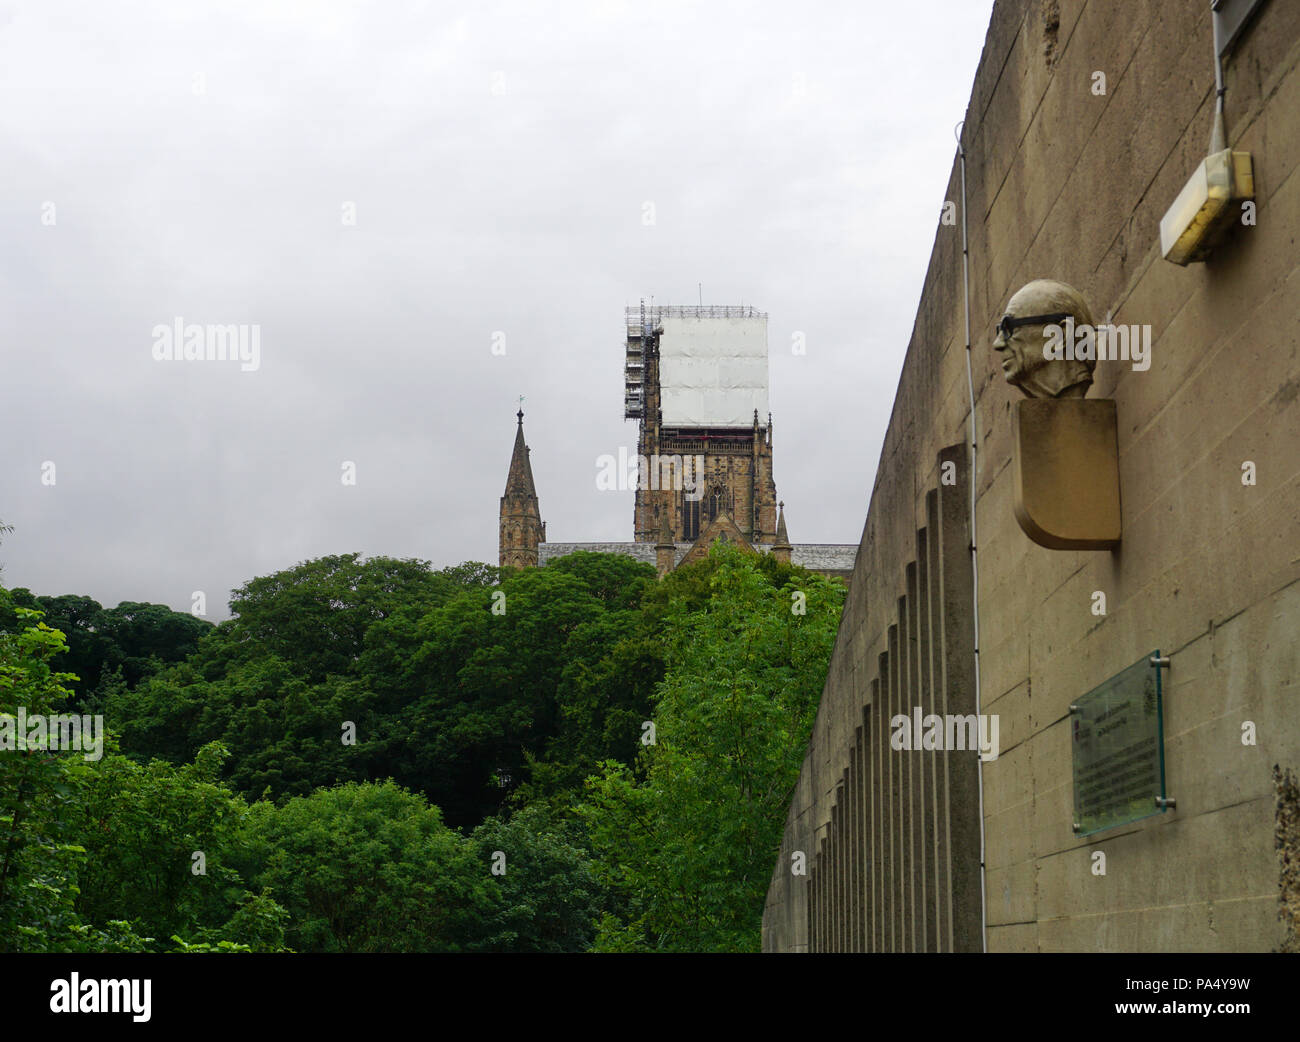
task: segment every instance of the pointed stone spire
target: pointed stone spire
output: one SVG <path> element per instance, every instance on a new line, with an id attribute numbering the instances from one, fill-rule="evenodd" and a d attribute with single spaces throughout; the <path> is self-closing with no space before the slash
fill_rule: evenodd
<path id="1" fill-rule="evenodd" d="M 529 452 L 522 429 L 523 412 L 520 408 L 514 446 L 504 494 L 500 500 L 499 565 L 516 567 L 535 566 L 539 563 L 538 545 L 546 539 L 530 463 Z"/>
<path id="2" fill-rule="evenodd" d="M 792 547 L 789 541 L 784 514 L 784 504 L 782 500 L 779 504 L 779 512 L 776 536 L 772 549 L 773 556 L 779 561 L 789 564 Z"/>
<path id="3" fill-rule="evenodd" d="M 536 496 L 528 449 L 522 429 L 523 412 L 521 408 L 517 415 L 518 424 L 505 492 L 505 496 Z"/>
<path id="4" fill-rule="evenodd" d="M 658 546 L 675 546 L 673 536 L 671 521 L 671 511 L 665 508 L 661 510 L 661 520 Z"/>

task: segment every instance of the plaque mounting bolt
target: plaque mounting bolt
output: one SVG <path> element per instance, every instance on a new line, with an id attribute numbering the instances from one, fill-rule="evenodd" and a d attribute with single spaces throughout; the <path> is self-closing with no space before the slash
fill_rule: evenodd
<path id="1" fill-rule="evenodd" d="M 1171 797 L 1167 797 L 1155 796 L 1155 804 L 1163 809 L 1176 809 L 1176 799 Z"/>
<path id="2" fill-rule="evenodd" d="M 1171 658 L 1168 656 L 1152 656 L 1149 660 L 1150 664 L 1159 668 L 1169 668 L 1171 665 Z"/>
<path id="3" fill-rule="evenodd" d="M 1079 833 L 1081 829 L 1081 825 L 1077 822 L 1072 823 L 1072 831 L 1075 833 Z"/>

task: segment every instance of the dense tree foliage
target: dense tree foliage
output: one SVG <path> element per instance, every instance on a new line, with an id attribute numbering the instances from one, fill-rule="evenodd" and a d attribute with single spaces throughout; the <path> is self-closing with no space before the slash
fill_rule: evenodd
<path id="1" fill-rule="evenodd" d="M 263 800 L 253 807 L 248 817 L 239 860 L 250 881 L 276 895 L 289 911 L 288 945 L 296 950 L 316 952 L 455 951 L 476 946 L 480 926 L 500 902 L 487 867 L 479 863 L 474 846 L 444 824 L 437 808 L 391 782 L 379 784 L 350 783 L 289 800 L 281 808 Z"/>
<path id="2" fill-rule="evenodd" d="M 100 759 L 38 751 L 0 752 L 0 945 L 18 950 L 405 951 L 752 950 L 788 800 L 817 704 L 843 600 L 843 583 L 721 545 L 707 559 L 656 581 L 654 569 L 623 556 L 580 553 L 519 573 L 472 562 L 438 571 L 419 561 L 340 554 L 248 581 L 231 594 L 232 619 L 215 626 L 156 605 L 126 604 L 106 610 L 89 598 L 0 591 L 0 714 L 72 711 L 103 713 L 110 734 Z"/>
<path id="3" fill-rule="evenodd" d="M 48 665 L 65 647 L 61 634 L 43 624 L 32 610 L 14 606 L 6 591 L 0 593 L 17 622 L 14 632 L 0 632 L 0 729 L 5 734 L 0 766 L 0 949 L 22 951 L 158 950 L 187 945 L 182 933 L 200 947 L 211 939 L 250 949 L 278 950 L 276 924 L 283 913 L 274 902 L 248 893 L 221 861 L 233 827 L 246 809 L 242 800 L 216 781 L 224 751 L 218 745 L 203 750 L 196 764 L 179 766 L 156 761 L 142 767 L 112 751 L 112 740 L 93 751 L 53 751 L 48 740 L 35 747 L 13 747 L 20 708 L 24 719 L 68 712 L 66 678 Z M 204 873 L 193 872 L 195 851 L 205 855 Z"/>
<path id="4" fill-rule="evenodd" d="M 0 752 L 0 944 L 9 951 L 78 950 L 81 946 L 113 948 L 108 938 L 90 932 L 74 913 L 75 877 L 86 850 L 77 844 L 66 810 L 74 804 L 79 763 L 71 758 L 51 755 L 41 749 L 6 748 Z M 49 662 L 67 648 L 61 634 L 40 623 L 38 611 L 14 606 L 7 592 L 0 591 L 0 599 L 16 620 L 11 630 L 0 633 L 0 726 L 15 719 L 20 707 L 31 716 L 59 711 L 66 700 L 68 677 L 52 669 Z"/>
<path id="5" fill-rule="evenodd" d="M 108 699 L 108 710 L 122 731 L 125 752 L 184 762 L 210 741 L 220 741 L 233 753 L 227 777 L 247 798 L 299 796 L 338 782 L 397 778 L 441 808 L 449 824 L 468 827 L 499 811 L 508 792 L 532 776 L 532 763 L 564 759 L 562 778 L 576 784 L 603 756 L 633 754 L 636 731 L 630 718 L 643 719 L 663 663 L 643 641 L 620 647 L 639 621 L 638 598 L 654 581 L 654 569 L 622 557 L 582 553 L 550 567 L 509 574 L 497 586 L 486 586 L 486 566 L 464 566 L 437 574 L 414 562 L 339 557 L 313 562 L 241 586 L 231 603 L 239 616 L 217 628 L 193 657 L 131 689 L 119 688 Z M 341 741 L 346 726 L 355 729 L 355 745 Z"/>
<path id="6" fill-rule="evenodd" d="M 91 598 L 77 595 L 37 596 L 20 587 L 12 591 L 8 606 L 0 605 L 0 628 L 11 632 L 17 624 L 17 609 L 40 610 L 44 624 L 63 633 L 66 647 L 50 663 L 60 671 L 73 675 L 68 682 L 69 705 L 76 708 L 93 705 L 94 694 L 101 693 L 116 680 L 133 686 L 168 663 L 182 662 L 196 651 L 201 638 L 214 628 L 208 621 L 155 604 L 123 602 L 114 608 L 105 608 Z"/>
<path id="7" fill-rule="evenodd" d="M 707 576 L 709 597 L 683 596 L 670 601 L 666 617 L 669 667 L 654 707 L 655 742 L 644 746 L 636 767 L 610 760 L 589 783 L 590 799 L 580 810 L 590 826 L 603 880 L 628 898 L 631 913 L 623 920 L 611 915 L 602 922 L 598 947 L 608 950 L 758 951 L 762 907 L 788 806 L 814 718 L 843 603 L 843 584 L 816 576 L 791 577 L 780 587 L 735 549 L 715 550 Z M 706 576 L 683 575 L 688 591 Z"/>
<path id="8" fill-rule="evenodd" d="M 509 818 L 490 818 L 471 833 L 481 864 L 496 865 L 500 902 L 490 919 L 480 928 L 482 947 L 493 950 L 559 953 L 588 950 L 594 938 L 597 924 L 610 907 L 608 898 L 599 882 L 585 828 L 576 819 L 557 816 L 545 804 L 537 803 L 518 810 Z"/>

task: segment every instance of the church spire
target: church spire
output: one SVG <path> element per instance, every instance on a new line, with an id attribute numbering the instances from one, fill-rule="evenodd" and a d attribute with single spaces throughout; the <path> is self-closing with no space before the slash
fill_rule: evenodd
<path id="1" fill-rule="evenodd" d="M 775 540 L 772 546 L 772 554 L 779 561 L 790 563 L 790 555 L 793 548 L 789 542 L 783 508 L 784 504 L 782 500 L 779 504 L 778 522 Z"/>
<path id="2" fill-rule="evenodd" d="M 674 546 L 673 533 L 671 519 L 671 508 L 665 507 L 661 512 L 661 523 L 659 533 L 659 545 Z"/>
<path id="3" fill-rule="evenodd" d="M 505 492 L 506 496 L 526 496 L 535 498 L 536 494 L 529 456 L 529 451 L 522 428 L 523 413 L 521 408 L 517 414 L 518 423 Z"/>
<path id="4" fill-rule="evenodd" d="M 530 456 L 522 428 L 523 413 L 520 407 L 514 445 L 504 494 L 501 499 L 499 543 L 499 562 L 502 567 L 511 566 L 519 568 L 538 565 L 538 545 L 545 540 L 545 527 L 540 517 L 540 510 L 530 463 Z"/>
<path id="5" fill-rule="evenodd" d="M 778 546 L 789 547 L 789 543 L 784 513 L 784 504 L 782 500 L 779 504 L 779 517 L 776 535 L 776 539 L 774 545 Z"/>

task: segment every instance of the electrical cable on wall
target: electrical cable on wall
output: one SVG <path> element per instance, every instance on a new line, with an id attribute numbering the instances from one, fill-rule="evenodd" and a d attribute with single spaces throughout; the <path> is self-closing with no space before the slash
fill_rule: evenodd
<path id="1" fill-rule="evenodd" d="M 979 591 L 976 528 L 976 472 L 977 438 L 976 405 L 973 385 L 970 322 L 969 259 L 968 253 L 965 154 L 960 137 L 965 124 L 963 120 L 954 129 L 959 151 L 962 201 L 962 246 L 966 366 L 969 398 L 970 468 L 968 478 L 970 490 L 970 542 L 973 591 L 974 698 L 976 720 L 982 720 L 982 710 L 980 680 Z M 977 782 L 978 804 L 981 923 L 981 950 L 987 953 L 986 845 L 983 792 L 982 758 L 977 749 Z"/>

